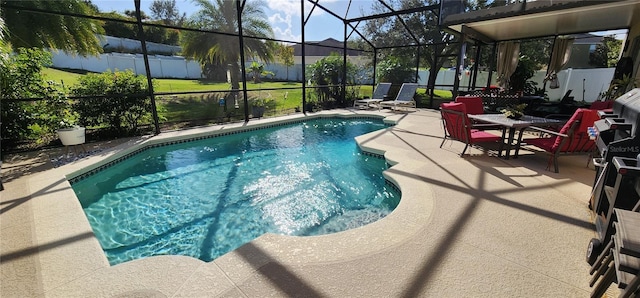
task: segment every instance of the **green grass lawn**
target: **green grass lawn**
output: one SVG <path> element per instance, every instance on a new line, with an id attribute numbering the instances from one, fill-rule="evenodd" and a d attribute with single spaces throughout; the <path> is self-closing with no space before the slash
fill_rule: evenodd
<path id="1" fill-rule="evenodd" d="M 73 86 L 78 83 L 79 79 L 83 74 L 76 73 L 67 71 L 50 68 L 45 68 L 42 72 L 46 80 L 50 80 L 54 81 L 58 83 L 63 83 L 67 87 Z"/>
<path id="2" fill-rule="evenodd" d="M 177 92 L 200 91 L 223 90 L 227 90 L 231 87 L 227 83 L 204 81 L 206 80 L 180 79 L 154 79 L 154 91 L 159 92 Z"/>
<path id="3" fill-rule="evenodd" d="M 227 96 L 230 89 L 230 84 L 223 82 L 213 82 L 205 80 L 183 79 L 154 79 L 154 92 L 159 93 L 178 93 L 199 91 L 203 93 L 195 93 L 170 95 L 164 94 L 156 97 L 159 110 L 159 115 L 163 121 L 175 122 L 180 121 L 203 120 L 219 118 L 230 113 L 243 114 L 243 101 L 241 97 L 238 101 L 239 110 L 235 110 L 235 103 L 227 102 L 227 112 L 218 104 L 218 100 Z M 247 82 L 247 93 L 249 102 L 256 99 L 266 99 L 269 103 L 265 114 L 270 116 L 290 113 L 297 109 L 302 109 L 302 84 L 290 82 L 267 82 L 259 83 Z M 46 79 L 64 83 L 65 87 L 69 88 L 78 83 L 80 77 L 85 74 L 48 68 L 43 70 Z M 371 97 L 373 87 L 369 85 L 361 85 L 358 90 L 361 97 Z M 451 99 L 451 91 L 436 90 L 435 96 Z M 418 88 L 418 94 L 424 95 L 427 90 Z M 313 94 L 312 90 L 308 89 L 307 94 Z"/>

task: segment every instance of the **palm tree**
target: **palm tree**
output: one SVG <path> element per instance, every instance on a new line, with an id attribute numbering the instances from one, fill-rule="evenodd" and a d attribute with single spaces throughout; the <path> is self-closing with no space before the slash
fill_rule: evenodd
<path id="1" fill-rule="evenodd" d="M 4 19 L 5 33 L 5 41 L 15 49 L 23 47 L 51 48 L 74 52 L 84 55 L 100 53 L 101 48 L 96 34 L 102 34 L 103 30 L 98 21 L 83 18 L 43 13 L 35 13 L 13 8 L 11 6 L 42 10 L 54 12 L 63 12 L 87 15 L 92 15 L 93 9 L 82 0 L 60 0 L 54 1 L 44 0 L 18 1 L 0 0 L 0 7 L 3 7 L 0 18 Z"/>
<path id="2" fill-rule="evenodd" d="M 181 42 L 183 55 L 197 59 L 203 67 L 207 65 L 228 65 L 231 76 L 232 89 L 239 90 L 239 69 L 240 49 L 238 35 L 238 27 L 236 3 L 239 0 L 193 0 L 200 6 L 200 10 L 189 22 L 189 27 L 207 31 L 227 33 L 223 34 L 190 31 L 183 34 Z M 260 1 L 245 2 L 242 12 L 242 28 L 244 39 L 244 49 L 247 57 L 257 57 L 266 62 L 273 61 L 273 50 L 275 43 L 261 39 L 264 38 L 273 38 L 273 31 L 262 8 L 265 4 Z"/>

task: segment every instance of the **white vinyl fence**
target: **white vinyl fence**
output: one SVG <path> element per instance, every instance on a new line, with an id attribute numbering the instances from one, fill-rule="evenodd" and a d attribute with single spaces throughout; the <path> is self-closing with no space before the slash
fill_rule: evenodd
<path id="1" fill-rule="evenodd" d="M 550 100 L 560 100 L 568 90 L 572 90 L 571 96 L 578 101 L 591 102 L 599 98 L 599 94 L 607 90 L 614 73 L 615 68 L 600 68 L 596 69 L 568 69 L 561 71 L 558 75 L 560 89 L 549 89 L 547 84 L 546 90 Z M 102 54 L 98 57 L 92 56 L 84 57 L 75 55 L 69 55 L 63 52 L 53 52 L 53 67 L 60 68 L 75 69 L 96 72 L 132 70 L 134 73 L 146 75 L 142 54 L 130 54 L 116 53 Z M 150 69 L 152 77 L 159 78 L 202 79 L 201 69 L 198 62 L 178 56 L 151 55 L 149 59 Z M 289 67 L 279 64 L 266 64 L 265 69 L 273 73 L 270 78 L 278 80 L 293 81 L 302 81 L 303 69 L 301 65 L 297 64 Z M 436 81 L 436 85 L 444 86 L 448 85 L 452 86 L 455 78 L 455 70 L 445 69 L 439 72 Z M 477 86 L 485 86 L 489 73 L 480 71 L 476 82 Z M 538 87 L 542 87 L 545 71 L 538 71 L 532 79 L 538 83 Z M 428 70 L 419 71 L 419 85 L 427 85 Z M 469 85 L 470 74 L 462 73 L 460 85 L 462 90 Z M 359 83 L 364 84 L 372 84 L 372 80 L 369 76 L 373 72 L 369 70 L 364 73 Z M 447 89 L 451 90 L 451 87 L 437 87 L 437 89 Z M 492 78 L 492 84 L 495 84 L 495 74 Z"/>
<path id="2" fill-rule="evenodd" d="M 143 56 L 142 54 L 132 54 L 114 53 L 102 54 L 98 56 L 89 56 L 85 57 L 74 55 L 70 55 L 60 51 L 56 52 L 52 52 L 53 67 L 70 69 L 83 70 L 94 72 L 118 71 L 131 70 L 135 73 L 146 75 Z M 170 78 L 193 79 L 199 79 L 202 77 L 199 63 L 193 60 L 189 60 L 178 56 L 170 56 L 154 55 L 149 57 L 149 61 L 151 76 L 155 78 Z"/>

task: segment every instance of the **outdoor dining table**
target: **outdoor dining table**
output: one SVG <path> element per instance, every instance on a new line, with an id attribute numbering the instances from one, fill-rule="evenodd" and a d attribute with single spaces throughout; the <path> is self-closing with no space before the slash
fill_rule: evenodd
<path id="1" fill-rule="evenodd" d="M 527 115 L 522 116 L 520 119 L 514 119 L 506 117 L 504 114 L 478 114 L 476 115 L 468 115 L 469 118 L 479 122 L 495 124 L 503 127 L 502 132 L 502 137 L 503 143 L 506 139 L 505 145 L 506 145 L 504 159 L 509 159 L 510 157 L 511 148 L 514 143 L 515 134 L 516 130 L 519 130 L 518 140 L 515 144 L 515 151 L 513 157 L 517 159 L 519 150 L 520 142 L 522 137 L 522 133 L 527 127 L 532 126 L 545 127 L 556 126 L 564 124 L 564 121 Z"/>

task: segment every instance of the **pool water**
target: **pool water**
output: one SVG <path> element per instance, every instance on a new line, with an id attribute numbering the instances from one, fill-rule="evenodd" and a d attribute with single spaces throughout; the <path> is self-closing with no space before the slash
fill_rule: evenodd
<path id="1" fill-rule="evenodd" d="M 332 118 L 292 124 L 148 149 L 72 185 L 89 221 L 111 265 L 154 255 L 184 255 L 210 261 L 268 232 L 278 234 L 304 236 L 333 233 L 359 227 L 383 218 L 398 205 L 400 197 L 398 192 L 386 184 L 381 172 L 388 167 L 383 159 L 362 154 L 353 137 L 384 128 L 383 121 L 364 119 L 351 120 Z"/>

